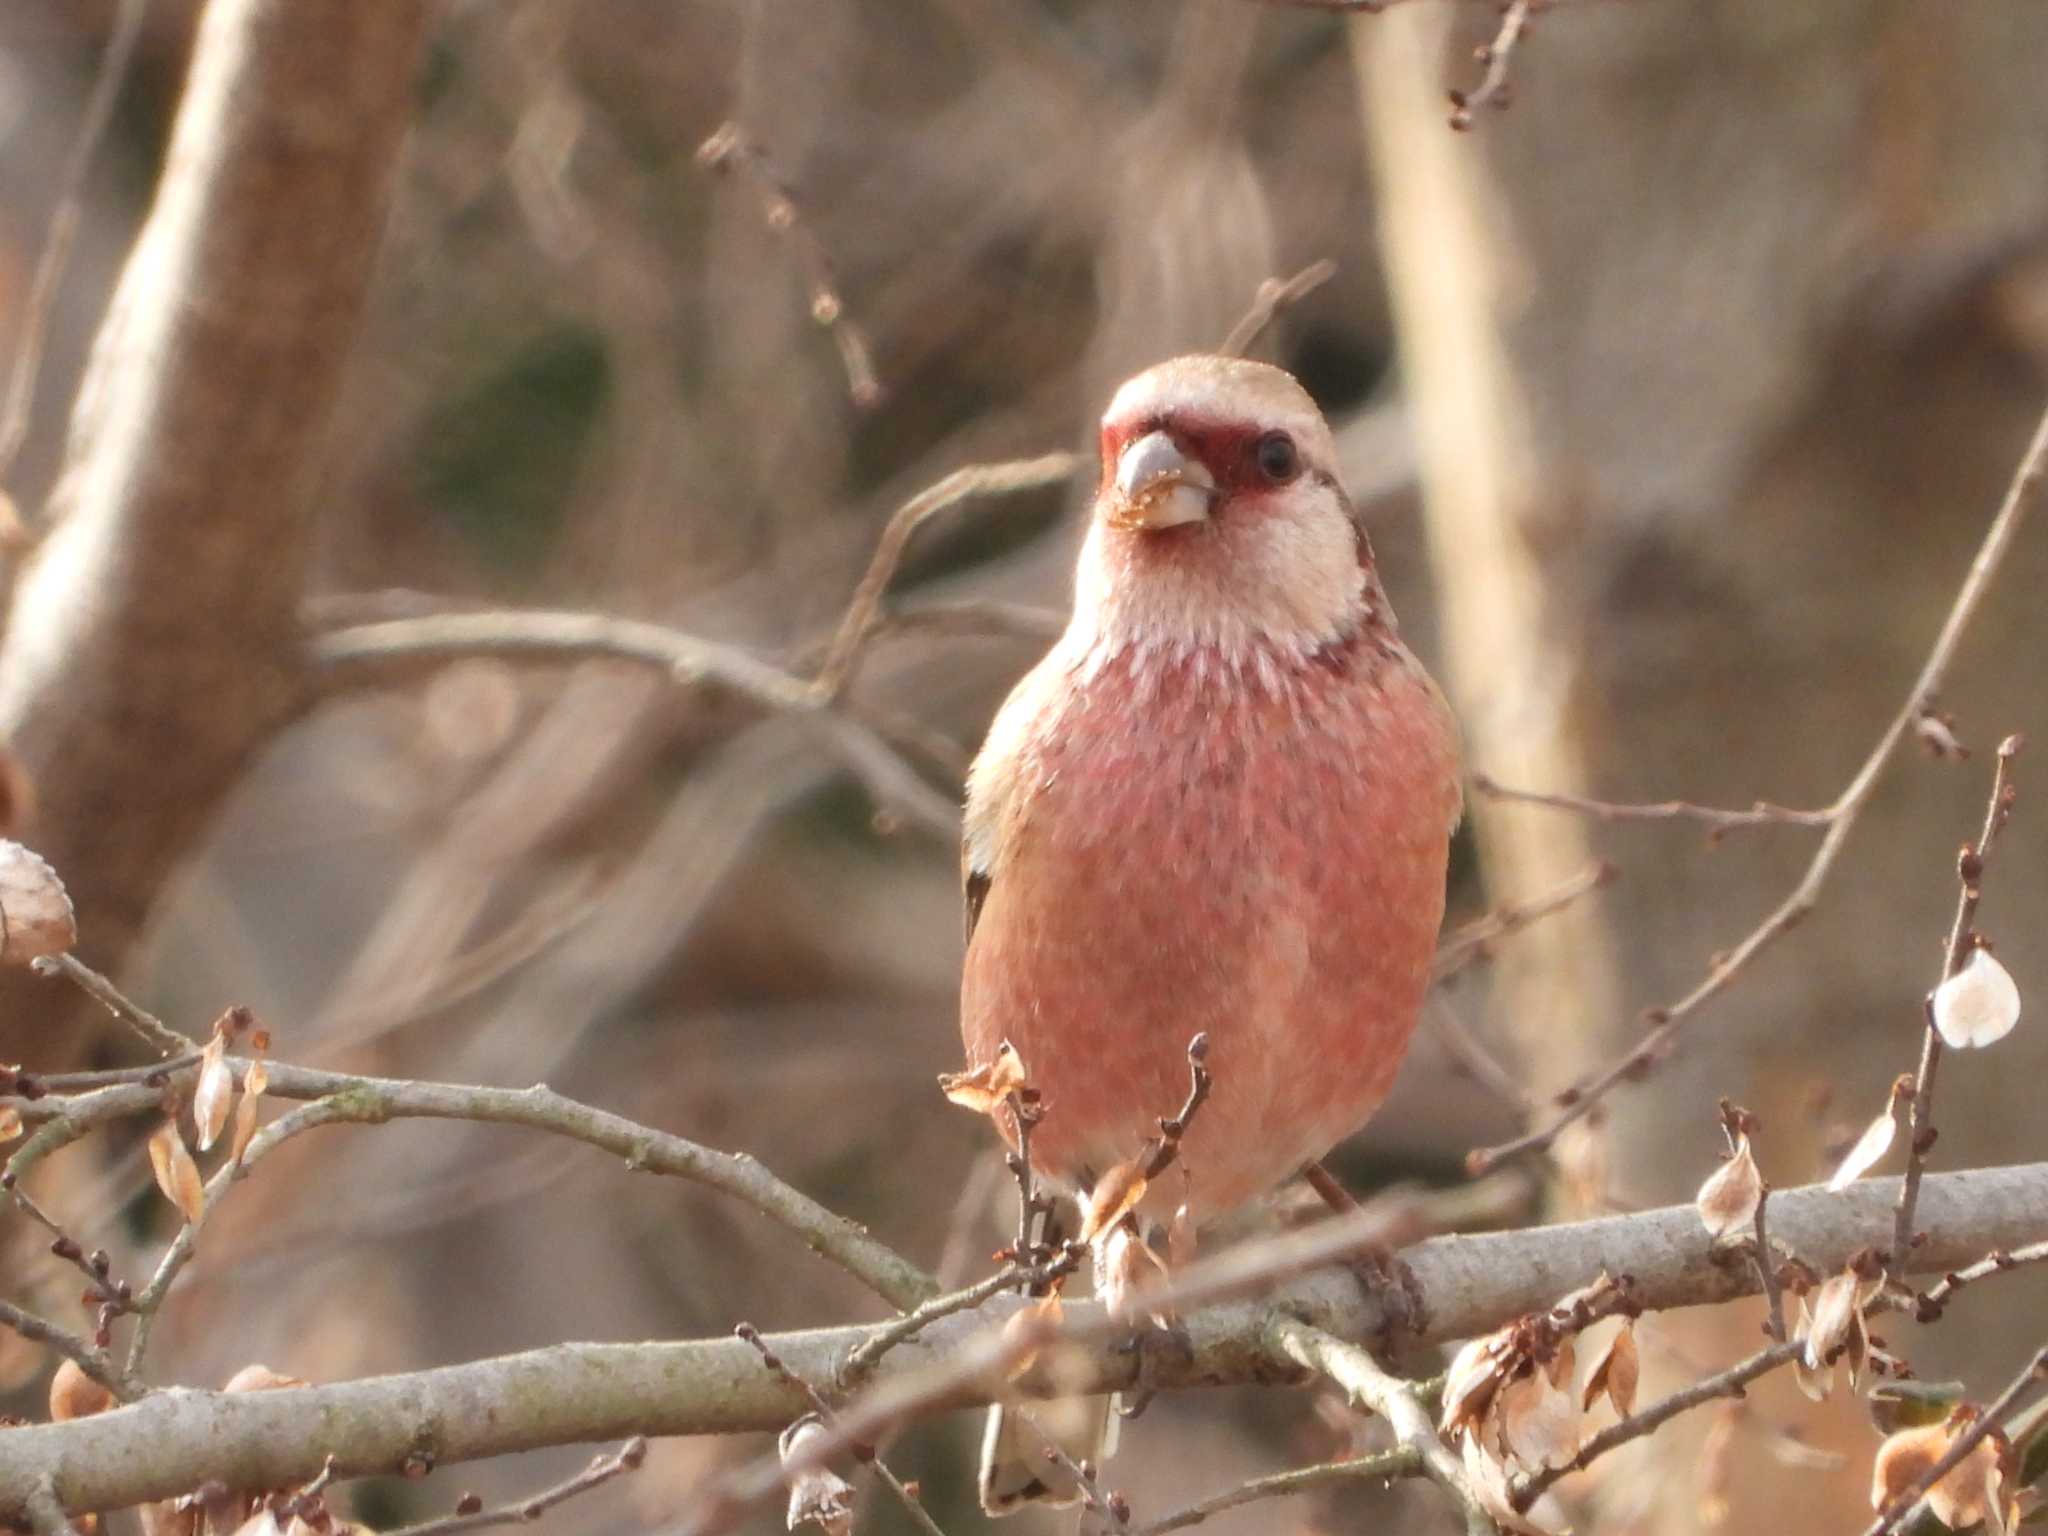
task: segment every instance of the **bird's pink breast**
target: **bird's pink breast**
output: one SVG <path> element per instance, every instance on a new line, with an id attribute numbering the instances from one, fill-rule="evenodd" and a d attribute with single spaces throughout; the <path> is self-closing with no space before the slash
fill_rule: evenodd
<path id="1" fill-rule="evenodd" d="M 1189 1195 L 1204 1220 L 1279 1184 L 1364 1122 L 1385 1097 L 1415 1027 L 1442 913 L 1447 846 L 1459 799 L 1456 736 L 1440 697 L 1406 652 L 1369 630 L 1335 655 L 1275 660 L 1263 677 L 1203 653 L 1161 663 L 1124 656 L 1054 692 L 1029 731 L 1000 839 L 1007 852 L 970 942 L 963 992 L 963 1031 L 971 1061 L 987 1061 L 1005 1037 L 1017 1047 L 1047 1107 L 1034 1141 L 1034 1163 L 1056 1180 L 1080 1185 L 1138 1151 L 1187 1091 L 1186 1043 L 1206 1031 L 1215 1086 L 1182 1151 Z"/>

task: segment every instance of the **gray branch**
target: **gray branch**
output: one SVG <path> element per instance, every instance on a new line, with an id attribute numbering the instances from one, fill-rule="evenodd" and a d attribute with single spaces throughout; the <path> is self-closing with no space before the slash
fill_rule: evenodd
<path id="1" fill-rule="evenodd" d="M 185 1492 L 210 1477 L 234 1486 L 279 1487 L 315 1476 L 331 1453 L 342 1475 L 387 1471 L 423 1454 L 441 1463 L 636 1434 L 685 1435 L 775 1430 L 807 1409 L 799 1390 L 764 1368 L 751 1346 L 731 1338 L 670 1343 L 572 1344 L 426 1371 L 269 1393 L 167 1392 L 94 1418 L 0 1431 L 0 1516 L 26 1516 L 28 1492 L 49 1480 L 69 1511 L 105 1510 Z M 1607 1273 L 1631 1275 L 1644 1302 L 1653 1309 L 1725 1301 L 1754 1292 L 1756 1271 L 1740 1254 L 1717 1253 L 1690 1206 L 1533 1230 L 1428 1240 L 1405 1253 L 1423 1299 L 1421 1334 L 1431 1342 L 1469 1336 L 1541 1307 Z M 1291 1277 L 1260 1298 L 1208 1307 L 1186 1318 L 1194 1350 L 1161 1384 L 1179 1387 L 1278 1380 L 1279 1368 L 1263 1344 L 1275 1309 L 1340 1338 L 1372 1337 L 1384 1319 L 1348 1272 L 1333 1270 Z M 1919 1201 L 1927 1238 L 1910 1256 L 1914 1271 L 1935 1274 L 2048 1235 L 2048 1163 L 1930 1176 Z M 990 1385 L 953 1365 L 985 1349 L 984 1335 L 1020 1303 L 1006 1297 L 937 1321 L 879 1361 L 870 1392 L 930 1412 L 988 1402 Z M 1897 1180 L 1874 1180 L 1834 1195 L 1815 1185 L 1773 1196 L 1776 1236 L 1822 1273 L 1840 1267 L 1856 1249 L 1888 1243 Z M 878 1325 L 791 1332 L 768 1341 L 795 1374 L 826 1382 Z M 1077 1350 L 1088 1379 L 1061 1378 L 1070 1392 L 1127 1386 L 1132 1360 L 1091 1324 L 1093 1308 L 1072 1306 L 1068 1323 L 1089 1341 Z"/>

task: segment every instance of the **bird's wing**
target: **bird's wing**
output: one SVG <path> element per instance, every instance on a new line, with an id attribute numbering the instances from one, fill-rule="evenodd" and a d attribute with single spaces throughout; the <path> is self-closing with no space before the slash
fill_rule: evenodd
<path id="1" fill-rule="evenodd" d="M 971 942 L 989 891 L 1005 865 L 1015 805 L 1026 786 L 1035 742 L 1066 669 L 1066 660 L 1057 649 L 1020 680 L 996 716 L 968 774 L 966 807 L 963 825 L 962 869 L 966 938 Z"/>

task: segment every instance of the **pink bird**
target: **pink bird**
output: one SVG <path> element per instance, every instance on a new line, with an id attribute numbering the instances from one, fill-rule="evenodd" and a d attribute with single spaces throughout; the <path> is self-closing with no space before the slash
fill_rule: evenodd
<path id="1" fill-rule="evenodd" d="M 1004 703 L 970 772 L 963 859 L 969 930 L 961 1022 L 970 1065 L 990 1064 L 1005 1039 L 1014 1045 L 1047 1109 L 1030 1142 L 1035 1172 L 1075 1193 L 1138 1153 L 1186 1093 L 1190 1037 L 1206 1032 L 1213 1092 L 1182 1144 L 1180 1173 L 1153 1196 L 1206 1224 L 1295 1176 L 1367 1120 L 1385 1099 L 1418 1020 L 1442 914 L 1448 845 L 1462 807 L 1457 729 L 1437 686 L 1400 639 L 1364 533 L 1336 476 L 1333 437 L 1312 399 L 1286 371 L 1241 359 L 1192 355 L 1154 366 L 1120 388 L 1101 422 L 1102 479 L 1081 554 L 1070 627 Z M 991 1513 L 1074 1491 L 1048 1478 L 1040 1444 L 1004 1448 L 992 1430 L 982 1492 Z"/>

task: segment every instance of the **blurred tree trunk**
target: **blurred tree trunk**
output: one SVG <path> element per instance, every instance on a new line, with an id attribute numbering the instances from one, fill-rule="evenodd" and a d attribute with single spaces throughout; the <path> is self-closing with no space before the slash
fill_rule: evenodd
<path id="1" fill-rule="evenodd" d="M 1565 652 L 1560 668 L 1519 685 L 1581 727 L 1586 786 L 1483 708 L 1472 720 L 1475 763 L 1499 776 L 1559 775 L 1529 786 L 1639 799 L 1830 801 L 1901 702 L 2041 406 L 2041 242 L 2048 229 L 2048 14 L 2014 5 L 1576 6 L 1546 15 L 1514 63 L 1515 106 L 1453 136 L 1442 89 L 1463 78 L 1492 18 L 1410 6 L 1358 26 L 1359 88 L 1381 185 L 1407 384 L 1420 425 L 1445 604 L 1501 603 L 1489 635 L 1452 627 L 1457 683 Z M 1697 1019 L 1677 1060 L 1614 1097 L 1609 1129 L 1617 1198 L 1680 1199 L 1716 1164 L 1712 1103 L 1724 1092 L 1763 1114 L 1766 1175 L 1788 1185 L 1820 1172 L 1828 1140 L 1879 1110 L 1890 1077 L 1911 1067 L 1961 841 L 1989 780 L 1983 754 L 1961 769 L 1912 757 L 1896 764 L 1814 914 Z M 1741 834 L 1713 853 L 1682 825 L 1590 829 L 1626 870 L 1613 915 L 1622 1007 L 1588 1017 L 1526 1015 L 1514 975 L 1499 1000 L 1522 1043 L 1579 1060 L 1612 1053 L 1629 1013 L 1682 993 L 1791 886 L 1813 834 L 1781 828 Z M 1637 1530 L 1853 1528 L 1864 1513 L 1872 1435 L 1842 1394 L 1819 1423 L 1841 1471 L 1792 1470 L 1772 1453 L 1777 1416 L 1807 1420 L 1788 1393 L 1759 1393 L 1719 1467 L 1700 1464 L 1708 1413 L 1654 1438 L 1607 1476 L 1604 1529 Z M 2015 646 L 2048 560 L 2029 530 L 1942 701 L 1980 749 L 2011 729 L 2048 726 L 2039 689 L 1986 662 Z M 1937 1165 L 2005 1160 L 2038 1117 L 2015 1088 L 2043 1064 L 2039 1035 L 1996 1066 L 1968 1062 L 1941 1079 Z M 1542 600 L 1494 598 L 1489 529 L 1442 515 L 1501 459 L 1520 467 L 1520 508 L 1541 508 Z M 1922 1338 L 1903 1324 L 1887 1332 L 1927 1375 L 1960 1370 L 1983 1389 L 2021 1357 L 2011 1307 Z M 1645 1360 L 1670 1383 L 1755 1346 L 1754 1314 L 1669 1319 Z M 1993 874 L 1984 922 L 1995 936 L 2039 925 L 2048 899 L 2038 830 Z M 1549 825 L 1553 811 L 1479 807 L 1490 881 L 1512 892 L 1530 851 L 1492 827 Z M 1582 968 L 1576 939 L 1529 953 L 1532 967 Z M 2048 976 L 2020 949 L 2020 986 Z"/>
<path id="2" fill-rule="evenodd" d="M 206 10 L 159 192 L 104 321 L 73 417 L 64 470 L 42 521 L 51 531 L 17 574 L 0 653 L 0 736 L 35 781 L 38 813 L 25 835 L 63 874 L 78 906 L 83 948 L 99 965 L 118 965 L 138 936 L 164 883 L 206 827 L 248 761 L 294 709 L 299 687 L 295 617 L 308 551 L 313 481 L 380 239 L 391 182 L 415 96 L 425 0 L 218 0 Z M 78 1047 L 46 1023 L 58 1000 L 17 981 L 0 990 L 0 1057 L 55 1067 Z"/>

